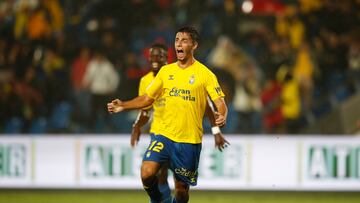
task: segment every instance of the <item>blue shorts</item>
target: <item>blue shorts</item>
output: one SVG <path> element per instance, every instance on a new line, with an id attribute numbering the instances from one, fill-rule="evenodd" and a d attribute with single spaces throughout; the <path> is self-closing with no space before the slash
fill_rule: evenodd
<path id="1" fill-rule="evenodd" d="M 144 154 L 143 161 L 153 161 L 162 164 L 168 162 L 170 163 L 170 168 L 173 172 L 177 180 L 181 181 L 193 186 L 197 185 L 198 172 L 198 168 L 202 144 L 197 144 L 181 143 L 175 142 L 161 135 L 157 135 L 151 134 L 151 139 L 150 144 Z"/>

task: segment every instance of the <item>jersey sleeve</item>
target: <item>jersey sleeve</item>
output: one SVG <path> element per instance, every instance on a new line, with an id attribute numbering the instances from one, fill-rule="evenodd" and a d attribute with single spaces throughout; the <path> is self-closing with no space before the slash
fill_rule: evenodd
<path id="1" fill-rule="evenodd" d="M 146 93 L 146 86 L 147 88 L 146 83 L 147 83 L 145 79 L 146 78 L 142 78 L 139 85 L 138 95 L 140 96 Z M 148 106 L 144 108 L 143 109 L 143 110 L 147 110 L 153 107 L 152 106 L 151 104 L 150 106 Z"/>
<path id="2" fill-rule="evenodd" d="M 157 99 L 161 94 L 163 85 L 162 72 L 163 72 L 161 69 L 155 78 L 146 88 L 145 92 L 149 97 L 153 99 Z"/>
<path id="3" fill-rule="evenodd" d="M 220 86 L 216 77 L 213 73 L 209 71 L 206 78 L 205 83 L 205 87 L 207 91 L 208 95 L 209 95 L 212 101 L 215 101 L 216 99 L 225 97 L 225 96 Z"/>
<path id="4" fill-rule="evenodd" d="M 140 96 L 144 94 L 145 94 L 146 88 L 145 81 L 143 77 L 140 82 L 138 92 L 138 96 Z"/>

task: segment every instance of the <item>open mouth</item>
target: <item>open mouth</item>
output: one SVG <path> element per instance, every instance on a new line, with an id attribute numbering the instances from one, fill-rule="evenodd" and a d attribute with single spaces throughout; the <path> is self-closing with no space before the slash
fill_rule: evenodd
<path id="1" fill-rule="evenodd" d="M 157 62 L 152 62 L 152 67 L 154 68 L 158 68 L 159 67 L 159 63 Z"/>
<path id="2" fill-rule="evenodd" d="M 177 49 L 176 51 L 178 56 L 183 57 L 185 55 L 183 50 L 181 49 Z"/>

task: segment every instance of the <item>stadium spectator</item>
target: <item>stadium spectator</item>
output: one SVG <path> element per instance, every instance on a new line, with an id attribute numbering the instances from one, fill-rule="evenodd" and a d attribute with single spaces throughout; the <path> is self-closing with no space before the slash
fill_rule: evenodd
<path id="1" fill-rule="evenodd" d="M 91 114 L 92 124 L 97 127 L 94 129 L 98 132 L 102 132 L 105 128 L 106 121 L 107 117 L 106 109 L 103 108 L 106 106 L 107 100 L 112 96 L 113 96 L 118 87 L 119 81 L 119 77 L 118 73 L 115 69 L 114 65 L 108 60 L 102 51 L 96 50 L 94 53 L 93 57 L 88 64 L 86 68 L 85 74 L 83 80 L 83 85 L 90 91 L 91 97 L 91 104 L 92 112 Z"/>
<path id="2" fill-rule="evenodd" d="M 282 113 L 281 104 L 281 95 L 282 87 L 280 83 L 276 81 L 275 76 L 271 77 L 273 78 L 268 78 L 265 82 L 265 87 L 264 87 L 262 92 L 261 93 L 261 98 L 263 109 L 263 123 L 265 132 L 271 134 L 284 133 L 284 117 Z"/>
<path id="3" fill-rule="evenodd" d="M 47 17 L 48 13 L 43 4 L 40 4 L 35 10 L 34 9 L 29 17 L 29 18 L 27 26 L 27 30 L 28 36 L 30 40 L 43 40 L 49 38 L 51 35 L 52 30 L 51 25 L 51 21 L 50 23 Z"/>
<path id="4" fill-rule="evenodd" d="M 297 53 L 293 70 L 293 73 L 289 73 L 297 82 L 299 84 L 300 92 L 301 97 L 297 99 L 302 98 L 303 110 L 305 113 L 310 111 L 312 103 L 313 88 L 316 69 L 313 61 L 311 52 L 307 44 L 303 43 L 299 48 Z"/>
<path id="5" fill-rule="evenodd" d="M 300 126 L 301 107 L 300 90 L 298 81 L 292 76 L 292 73 L 289 67 L 284 65 L 279 68 L 277 75 L 277 81 L 282 85 L 280 100 L 281 98 L 281 114 L 283 115 L 285 122 L 285 133 L 296 134 Z"/>
<path id="6" fill-rule="evenodd" d="M 80 48 L 79 54 L 74 60 L 71 67 L 71 79 L 73 92 L 74 112 L 74 120 L 88 127 L 90 115 L 91 115 L 91 107 L 90 92 L 85 88 L 83 83 L 86 70 L 91 59 L 91 52 L 89 47 L 84 46 Z"/>
<path id="7" fill-rule="evenodd" d="M 353 87 L 358 91 L 360 90 L 360 41 L 358 37 L 359 36 L 359 32 L 355 32 L 351 37 L 351 38 L 348 57 L 349 71 L 349 75 L 352 82 Z"/>
<path id="8" fill-rule="evenodd" d="M 47 48 L 45 51 L 41 66 L 41 70 L 44 74 L 44 78 L 46 86 L 45 96 L 47 100 L 46 105 L 48 106 L 48 110 L 51 111 L 57 103 L 68 99 L 69 94 L 70 82 L 65 62 L 64 58 L 60 55 L 52 48 Z"/>

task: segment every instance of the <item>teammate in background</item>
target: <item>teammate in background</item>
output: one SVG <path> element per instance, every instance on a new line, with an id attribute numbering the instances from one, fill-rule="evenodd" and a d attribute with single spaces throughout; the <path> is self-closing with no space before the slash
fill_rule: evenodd
<path id="1" fill-rule="evenodd" d="M 156 99 L 152 105 L 153 106 L 146 107 L 140 110 L 137 119 L 133 125 L 131 137 L 131 146 L 134 147 L 139 140 L 141 133 L 141 127 L 145 125 L 149 120 L 151 107 L 153 110 L 153 118 L 150 130 L 150 132 L 153 136 L 157 132 L 158 120 L 161 119 L 161 114 L 163 109 L 164 101 L 161 99 Z M 151 71 L 147 74 L 141 78 L 139 89 L 139 96 L 143 95 L 146 91 L 146 87 L 150 84 L 157 74 L 162 66 L 166 65 L 167 61 L 167 46 L 160 44 L 153 44 L 149 51 L 149 62 L 151 67 Z M 171 192 L 168 182 L 168 164 L 163 164 L 158 174 L 158 186 L 162 196 L 163 203 L 172 203 Z M 212 130 L 215 134 L 214 135 L 215 141 L 215 145 L 221 152 L 228 143 L 224 138 L 219 128 L 215 124 L 215 119 L 211 106 L 207 106 L 205 113 L 211 123 L 213 127 Z"/>
<path id="2" fill-rule="evenodd" d="M 131 100 L 127 101 L 123 101 L 116 99 L 107 104 L 108 112 L 113 113 L 121 112 L 126 109 L 140 109 L 149 106 L 157 99 L 163 99 L 164 103 L 163 111 L 159 123 L 157 135 L 152 135 L 150 144 L 144 155 L 141 170 L 141 176 L 144 188 L 150 197 L 152 202 L 156 203 L 161 202 L 161 195 L 158 186 L 157 174 L 163 164 L 170 163 L 170 167 L 174 174 L 175 178 L 175 198 L 172 202 L 185 203 L 189 201 L 189 185 L 197 185 L 198 169 L 203 132 L 202 122 L 206 107 L 208 94 L 214 103 L 217 109 L 215 122 L 217 126 L 221 126 L 225 125 L 227 114 L 227 107 L 224 100 L 224 95 L 220 87 L 216 77 L 209 69 L 194 58 L 194 52 L 198 45 L 199 35 L 197 31 L 191 27 L 183 27 L 177 31 L 175 41 L 175 47 L 177 58 L 177 62 L 162 67 L 156 77 L 146 89 L 146 93 Z"/>

